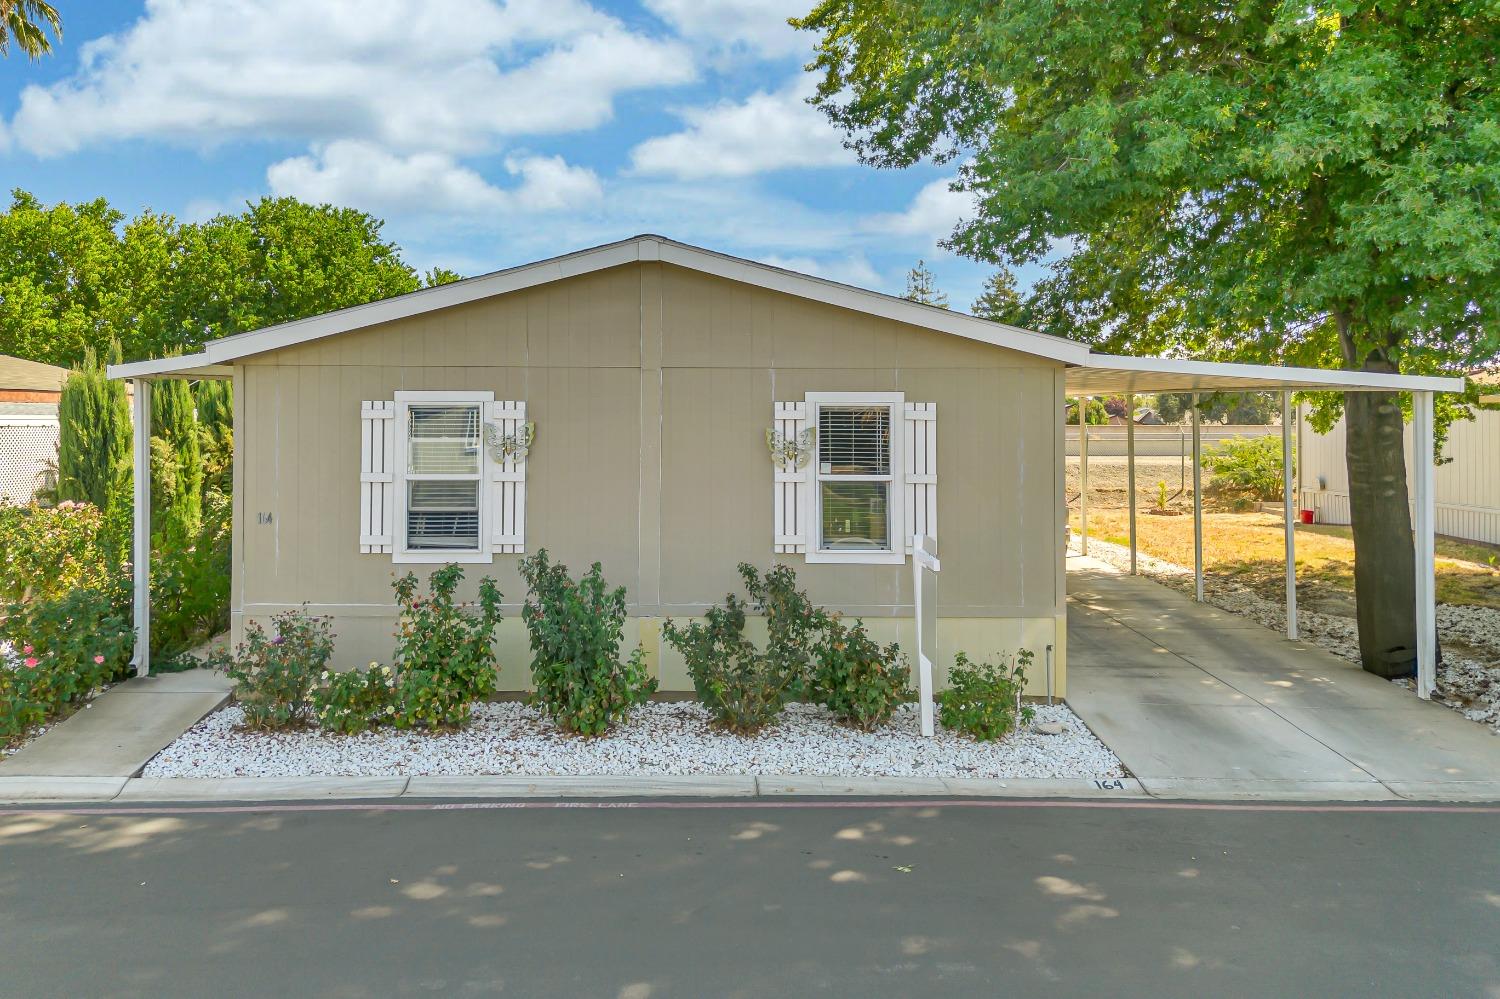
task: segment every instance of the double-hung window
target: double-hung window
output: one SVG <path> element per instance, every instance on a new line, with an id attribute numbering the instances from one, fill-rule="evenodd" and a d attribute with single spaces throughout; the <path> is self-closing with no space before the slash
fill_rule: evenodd
<path id="1" fill-rule="evenodd" d="M 489 533 L 486 514 L 487 466 L 482 424 L 491 393 L 402 392 L 397 394 L 397 433 L 401 441 L 397 495 L 399 516 L 397 526 L 399 560 L 421 562 L 484 560 L 489 556 Z"/>
<path id="2" fill-rule="evenodd" d="M 817 431 L 811 497 L 814 509 L 808 520 L 813 536 L 807 560 L 830 562 L 902 562 L 906 553 L 901 533 L 901 436 L 898 432 L 903 397 L 897 393 L 853 394 L 809 394 L 807 401 Z"/>

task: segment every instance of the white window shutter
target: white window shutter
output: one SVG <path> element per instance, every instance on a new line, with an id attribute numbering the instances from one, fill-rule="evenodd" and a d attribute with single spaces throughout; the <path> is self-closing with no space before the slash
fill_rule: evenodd
<path id="1" fill-rule="evenodd" d="M 395 501 L 395 401 L 362 401 L 361 406 L 360 553 L 391 553 L 393 549 L 393 532 Z"/>
<path id="2" fill-rule="evenodd" d="M 913 535 L 926 535 L 937 539 L 937 484 L 936 403 L 905 402 L 904 407 L 903 463 L 904 467 L 904 547 L 909 554 L 912 550 Z"/>
<path id="3" fill-rule="evenodd" d="M 492 452 L 490 456 L 490 515 L 492 550 L 495 554 L 520 554 L 525 552 L 526 455 L 497 455 Z M 488 404 L 488 418 L 500 437 L 510 437 L 523 434 L 527 420 L 525 401 L 496 401 Z"/>
<path id="4" fill-rule="evenodd" d="M 774 467 L 773 497 L 774 515 L 774 552 L 779 553 L 805 553 L 808 549 L 808 535 L 811 529 L 805 522 L 811 509 L 810 496 L 812 478 L 810 462 L 799 469 L 794 461 L 776 461 Z M 808 407 L 805 402 L 775 402 L 773 417 L 775 430 L 784 440 L 800 442 L 809 425 Z M 810 460 L 817 460 L 815 453 Z"/>

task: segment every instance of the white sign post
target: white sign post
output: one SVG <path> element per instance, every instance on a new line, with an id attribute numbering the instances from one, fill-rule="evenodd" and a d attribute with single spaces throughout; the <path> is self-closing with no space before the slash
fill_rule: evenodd
<path id="1" fill-rule="evenodd" d="M 940 569 L 936 540 L 929 536 L 913 535 L 913 569 L 920 718 L 922 736 L 932 738 L 935 733 L 933 677 L 933 660 L 936 655 L 937 617 L 937 591 L 936 574 Z"/>

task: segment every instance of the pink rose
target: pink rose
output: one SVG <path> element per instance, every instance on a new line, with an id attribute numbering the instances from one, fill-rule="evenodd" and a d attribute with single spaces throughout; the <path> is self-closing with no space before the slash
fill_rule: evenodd
<path id="1" fill-rule="evenodd" d="M 24 665 L 28 668 L 36 668 L 39 660 L 34 657 L 29 657 L 24 660 Z"/>
<path id="2" fill-rule="evenodd" d="M 34 650 L 32 645 L 27 644 L 23 646 L 22 652 L 28 655 L 32 653 Z"/>
<path id="3" fill-rule="evenodd" d="M 94 664 L 101 665 L 105 662 L 105 657 L 101 655 L 97 655 L 93 657 Z"/>

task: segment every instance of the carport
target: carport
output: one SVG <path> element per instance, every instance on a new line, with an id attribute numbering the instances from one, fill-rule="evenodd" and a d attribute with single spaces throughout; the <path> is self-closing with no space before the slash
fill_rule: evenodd
<path id="1" fill-rule="evenodd" d="M 1296 391 L 1410 392 L 1413 404 L 1414 455 L 1432 455 L 1434 435 L 1433 393 L 1463 391 L 1464 379 L 1099 354 L 1091 354 L 1083 364 L 1067 368 L 1065 394 L 1083 400 L 1102 395 L 1124 395 L 1127 409 L 1127 474 L 1130 574 L 1136 574 L 1137 544 L 1134 396 L 1138 393 L 1189 393 L 1193 396 L 1191 464 L 1193 487 L 1194 567 L 1196 600 L 1203 602 L 1203 527 L 1201 485 L 1201 434 L 1198 396 L 1218 392 L 1272 391 L 1280 394 L 1282 415 L 1286 617 L 1288 638 L 1297 639 L 1294 484 L 1291 438 L 1293 424 L 1291 398 Z M 1426 700 L 1436 687 L 1436 616 L 1433 484 L 1433 464 L 1430 459 L 1416 461 L 1413 496 L 1413 524 L 1416 553 L 1416 591 L 1418 695 Z M 1080 428 L 1080 486 L 1081 552 L 1087 555 L 1088 435 Z M 1078 407 L 1080 424 L 1085 420 L 1086 403 Z"/>

